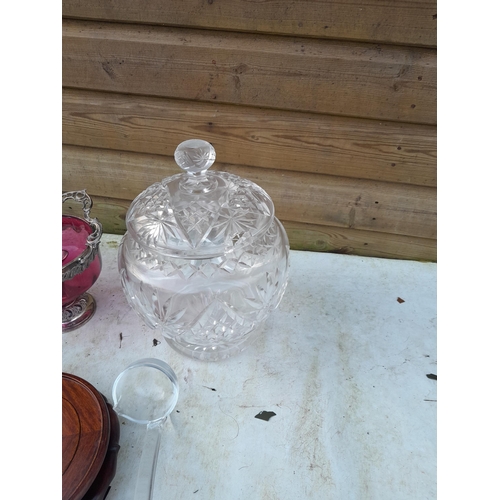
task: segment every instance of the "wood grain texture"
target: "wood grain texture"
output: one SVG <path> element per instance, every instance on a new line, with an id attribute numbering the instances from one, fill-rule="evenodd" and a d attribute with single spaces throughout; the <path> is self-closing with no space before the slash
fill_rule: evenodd
<path id="1" fill-rule="evenodd" d="M 358 0 L 209 0 L 121 0 L 62 0 L 62 16 L 77 18 L 199 28 L 239 31 L 249 31 L 287 35 L 359 40 L 410 45 L 436 46 L 437 1 L 433 0 L 379 0 L 375 2 L 365 2 Z"/>
<path id="2" fill-rule="evenodd" d="M 308 173 L 216 163 L 213 167 L 250 179 L 268 192 L 274 202 L 278 218 L 297 222 L 388 233 L 431 239 L 436 239 L 436 188 L 330 176 Z M 150 155 L 145 155 L 70 146 L 64 146 L 63 151 L 63 191 L 86 189 L 90 195 L 111 198 L 117 197 L 132 200 L 145 188 L 167 176 L 179 172 L 171 158 L 154 158 Z"/>
<path id="3" fill-rule="evenodd" d="M 214 169 L 229 171 L 258 183 L 271 195 L 294 249 L 334 252 L 380 257 L 436 261 L 436 154 L 436 69 L 436 0 L 382 0 L 369 4 L 353 0 L 169 0 L 63 0 L 63 191 L 86 188 L 94 201 L 93 210 L 109 233 L 124 233 L 125 213 L 132 199 L 150 184 L 179 171 L 172 158 L 176 146 L 185 139 L 196 137 L 212 142 L 218 155 Z"/>
<path id="4" fill-rule="evenodd" d="M 386 258 L 436 262 L 437 258 L 436 240 L 419 238 L 369 231 L 361 231 L 330 226 L 307 224 L 281 219 L 289 238 L 291 248 L 295 250 L 328 252 Z M 92 216 L 98 218 L 102 224 L 105 232 L 115 234 L 124 234 L 126 230 L 125 221 L 126 213 L 131 201 L 97 196 L 93 196 Z M 67 202 L 64 207 L 65 213 L 77 215 L 79 210 L 78 205 Z"/>
<path id="5" fill-rule="evenodd" d="M 436 168 L 437 146 L 436 127 L 432 126 L 369 120 L 209 103 L 70 89 L 63 89 L 63 142 L 67 144 L 171 156 L 179 143 L 188 138 L 198 137 L 213 143 L 217 154 L 217 162 L 340 176 L 436 187 Z"/>
<path id="6" fill-rule="evenodd" d="M 437 262 L 437 249 L 436 240 L 411 237 L 368 231 L 360 231 L 335 227 L 300 223 L 284 220 L 283 223 L 288 235 L 291 247 L 296 250 L 315 251 L 374 257 L 413 260 L 419 260 L 433 262 Z"/>
<path id="7" fill-rule="evenodd" d="M 104 398 L 91 384 L 77 376 L 63 372 L 62 377 L 62 451 L 71 454 L 68 458 L 62 457 L 63 466 L 62 483 L 62 499 L 67 500 L 77 500 L 82 499 L 98 475 L 103 465 L 107 453 L 111 429 L 110 416 Z M 64 444 L 68 439 L 71 443 L 69 447 Z"/>
<path id="8" fill-rule="evenodd" d="M 229 103 L 239 105 L 416 123 L 436 125 L 436 51 L 432 49 L 351 42 L 164 27 L 63 20 L 62 86 L 143 95 L 150 95 L 198 101 Z"/>

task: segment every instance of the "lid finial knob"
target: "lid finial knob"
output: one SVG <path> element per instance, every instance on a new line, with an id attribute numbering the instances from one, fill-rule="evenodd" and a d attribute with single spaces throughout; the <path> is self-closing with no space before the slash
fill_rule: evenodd
<path id="1" fill-rule="evenodd" d="M 199 139 L 191 139 L 183 142 L 178 145 L 174 153 L 174 158 L 178 166 L 184 170 L 190 175 L 198 177 L 204 175 L 208 169 L 212 166 L 215 161 L 216 155 L 215 150 L 209 142 Z"/>

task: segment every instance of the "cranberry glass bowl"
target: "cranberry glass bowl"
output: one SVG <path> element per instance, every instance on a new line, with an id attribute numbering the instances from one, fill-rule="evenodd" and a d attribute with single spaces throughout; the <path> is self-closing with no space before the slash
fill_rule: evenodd
<path id="1" fill-rule="evenodd" d="M 82 218 L 71 215 L 62 215 L 62 332 L 71 331 L 85 324 L 94 315 L 96 308 L 95 298 L 87 292 L 96 281 L 101 271 L 102 263 L 99 245 L 102 234 L 102 225 L 95 219 L 91 219 L 89 213 L 93 202 L 84 190 L 63 193 L 63 201 L 74 200 L 82 203 L 84 215 Z"/>

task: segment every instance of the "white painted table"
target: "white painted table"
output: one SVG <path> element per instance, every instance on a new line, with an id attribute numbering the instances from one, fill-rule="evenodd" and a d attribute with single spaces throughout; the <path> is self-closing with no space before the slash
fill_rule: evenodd
<path id="1" fill-rule="evenodd" d="M 436 264 L 292 251 L 289 284 L 280 307 L 269 320 L 263 335 L 246 352 L 216 364 L 189 359 L 172 350 L 158 332 L 148 329 L 128 305 L 122 292 L 117 269 L 117 252 L 120 236 L 105 234 L 102 241 L 103 272 L 90 291 L 97 301 L 97 312 L 88 324 L 73 332 L 62 335 L 62 370 L 83 377 L 111 400 L 111 388 L 118 373 L 136 358 L 155 357 L 168 362 L 177 374 L 180 386 L 179 401 L 163 433 L 153 499 L 234 500 L 259 499 L 423 500 L 436 498 L 436 381 L 426 375 L 437 374 L 436 345 Z M 132 494 L 145 429 L 122 419 L 118 469 L 106 500 L 128 500 Z M 255 417 L 262 409 L 276 413 L 268 422 Z"/>

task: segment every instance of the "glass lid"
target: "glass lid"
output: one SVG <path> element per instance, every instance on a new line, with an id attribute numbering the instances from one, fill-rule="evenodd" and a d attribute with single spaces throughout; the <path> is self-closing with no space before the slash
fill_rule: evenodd
<path id="1" fill-rule="evenodd" d="M 165 179 L 152 185 L 140 194 L 132 203 L 127 213 L 126 222 L 128 232 L 140 245 L 169 256 L 195 259 L 215 257 L 233 251 L 237 248 L 251 243 L 253 239 L 268 228 L 274 217 L 274 205 L 268 194 L 256 184 L 248 180 L 226 172 L 208 171 L 216 159 L 215 151 L 211 144 L 203 140 L 193 139 L 182 142 L 176 149 L 174 155 L 175 161 L 185 172 Z"/>

